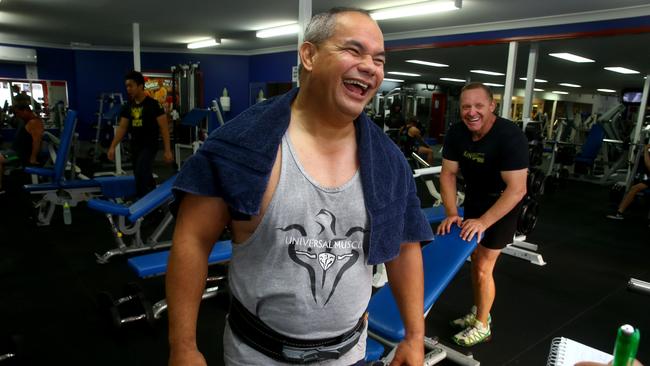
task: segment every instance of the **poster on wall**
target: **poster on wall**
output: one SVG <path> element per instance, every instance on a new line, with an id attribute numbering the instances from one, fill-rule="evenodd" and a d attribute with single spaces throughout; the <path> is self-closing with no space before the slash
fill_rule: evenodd
<path id="1" fill-rule="evenodd" d="M 171 73 L 151 73 L 143 72 L 145 83 L 145 94 L 157 100 L 163 106 L 164 110 L 168 113 L 172 110 L 173 106 L 172 84 L 173 78 Z"/>

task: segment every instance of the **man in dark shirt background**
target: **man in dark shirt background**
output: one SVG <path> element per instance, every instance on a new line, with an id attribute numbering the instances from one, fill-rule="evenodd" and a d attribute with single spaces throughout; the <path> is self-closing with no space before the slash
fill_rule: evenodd
<path id="1" fill-rule="evenodd" d="M 130 148 L 134 174 L 136 183 L 136 197 L 142 197 L 155 188 L 156 184 L 153 175 L 153 164 L 158 148 L 158 136 L 159 130 L 162 137 L 164 149 L 163 160 L 168 163 L 173 162 L 170 140 L 170 136 L 167 117 L 160 103 L 145 94 L 144 89 L 144 78 L 142 74 L 136 71 L 132 71 L 125 76 L 125 83 L 129 100 L 120 113 L 120 123 L 107 154 L 110 161 L 115 159 L 115 149 L 127 132 L 131 134 Z"/>
<path id="2" fill-rule="evenodd" d="M 490 339 L 491 334 L 489 313 L 495 298 L 494 267 L 502 249 L 512 242 L 521 208 L 521 202 L 526 193 L 528 158 L 528 141 L 521 129 L 511 122 L 494 114 L 496 106 L 490 89 L 482 83 L 470 83 L 461 89 L 461 122 L 452 126 L 445 137 L 442 169 L 440 178 L 442 198 L 447 217 L 438 228 L 438 234 L 448 233 L 453 223 L 462 227 L 461 233 L 462 239 L 469 240 L 476 234 L 480 244 L 471 256 L 474 305 L 470 313 L 451 322 L 464 330 L 454 336 L 454 341 L 461 346 L 472 346 Z M 461 172 L 465 183 L 464 218 L 459 217 L 456 202 L 456 177 Z"/>

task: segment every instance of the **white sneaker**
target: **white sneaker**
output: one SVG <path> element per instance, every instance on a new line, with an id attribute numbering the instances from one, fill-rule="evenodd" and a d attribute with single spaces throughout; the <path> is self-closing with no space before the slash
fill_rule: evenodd
<path id="1" fill-rule="evenodd" d="M 452 338 L 455 343 L 462 346 L 467 347 L 473 346 L 479 343 L 486 342 L 491 340 L 491 332 L 490 325 L 484 326 L 481 322 L 475 321 L 473 325 L 458 333 Z"/>
<path id="2" fill-rule="evenodd" d="M 469 313 L 460 318 L 450 321 L 450 325 L 457 328 L 461 329 L 465 329 L 474 324 L 476 317 L 477 308 L 474 304 L 471 309 Z M 488 318 L 488 324 L 491 324 L 491 316 L 489 313 Z"/>

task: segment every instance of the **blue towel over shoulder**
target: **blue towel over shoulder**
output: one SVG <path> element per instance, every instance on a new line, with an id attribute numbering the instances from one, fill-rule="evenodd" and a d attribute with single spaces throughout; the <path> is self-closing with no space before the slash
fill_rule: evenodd
<path id="1" fill-rule="evenodd" d="M 221 197 L 233 210 L 249 215 L 259 215 L 261 203 L 282 138 L 288 127 L 290 119 L 291 104 L 300 89 L 296 88 L 285 94 L 254 105 L 212 133 L 199 150 L 184 164 L 172 188 L 178 202 L 184 192 L 200 195 Z M 411 170 L 400 150 L 363 112 L 355 121 L 361 177 L 366 208 L 370 219 L 370 240 L 368 264 L 376 264 L 391 260 L 398 255 L 401 243 L 433 240 L 433 234 L 429 224 L 422 212 Z"/>

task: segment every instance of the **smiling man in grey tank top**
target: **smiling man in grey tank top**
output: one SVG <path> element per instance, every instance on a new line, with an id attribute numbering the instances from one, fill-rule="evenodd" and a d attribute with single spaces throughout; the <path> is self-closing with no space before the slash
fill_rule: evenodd
<path id="1" fill-rule="evenodd" d="M 207 256 L 227 224 L 233 231 L 233 252 L 228 275 L 233 302 L 224 333 L 224 360 L 227 365 L 283 365 L 307 361 L 325 365 L 353 365 L 364 362 L 366 334 L 365 312 L 371 293 L 372 264 L 385 261 L 389 277 L 406 329 L 405 339 L 399 345 L 392 365 L 422 365 L 424 352 L 423 283 L 422 260 L 419 242 L 432 239 L 432 233 L 421 212 L 410 172 L 401 152 L 361 113 L 382 82 L 385 59 L 382 32 L 366 11 L 355 9 L 334 9 L 313 17 L 306 30 L 305 41 L 299 50 L 301 88 L 277 99 L 255 106 L 213 133 L 202 149 L 184 166 L 174 187 L 179 207 L 166 284 L 170 329 L 170 365 L 206 365 L 205 360 L 197 348 L 196 331 L 199 304 L 207 271 Z M 247 145 L 253 131 L 257 131 L 262 148 L 252 147 L 243 155 L 222 153 L 233 145 Z M 331 354 L 311 353 L 310 346 L 322 344 L 337 350 Z M 264 186 L 258 198 L 255 193 L 258 177 Z M 235 185 L 229 183 L 233 175 L 240 179 Z"/>

